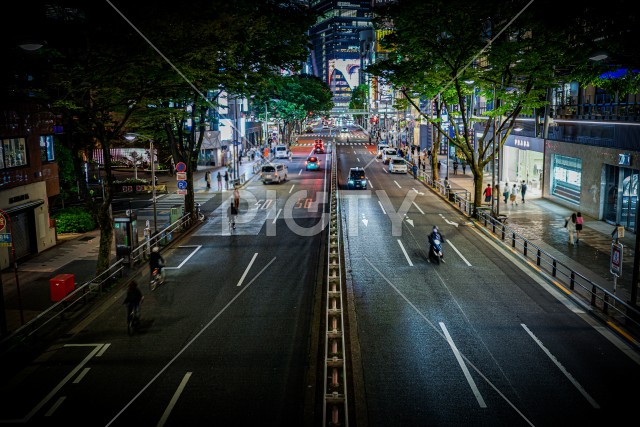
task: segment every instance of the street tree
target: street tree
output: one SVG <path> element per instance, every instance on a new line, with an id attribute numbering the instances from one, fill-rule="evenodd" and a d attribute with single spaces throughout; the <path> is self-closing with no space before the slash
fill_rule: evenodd
<path id="1" fill-rule="evenodd" d="M 154 64 L 162 80 L 148 101 L 147 108 L 136 123 L 145 134 L 151 135 L 170 151 L 175 162 L 186 163 L 187 191 L 184 209 L 195 219 L 193 174 L 197 167 L 197 161 L 206 131 L 212 129 L 219 107 L 224 103 L 220 96 L 244 99 L 264 86 L 282 70 L 295 70 L 307 54 L 308 40 L 305 29 L 313 20 L 313 14 L 294 0 L 265 1 L 251 0 L 215 1 L 196 1 L 198 7 L 186 8 L 176 15 L 174 4 L 163 4 L 150 9 L 150 13 L 140 25 L 153 47 L 149 47 L 148 63 Z"/>
<path id="2" fill-rule="evenodd" d="M 515 119 L 521 114 L 541 115 L 547 102 L 547 90 L 557 84 L 559 71 L 569 76 L 575 69 L 575 64 L 583 63 L 587 53 L 585 46 L 590 37 L 584 14 L 568 5 L 553 4 L 556 11 L 559 6 L 569 19 L 556 22 L 549 17 L 547 1 L 522 3 L 488 0 L 481 2 L 426 0 L 404 0 L 389 4 L 379 10 L 378 28 L 393 30 L 383 40 L 384 46 L 391 50 L 387 58 L 366 69 L 400 90 L 419 112 L 423 119 L 431 123 L 435 131 L 432 141 L 432 179 L 437 179 L 437 155 L 441 140 L 454 147 L 468 164 L 473 175 L 475 188 L 474 197 L 476 207 L 480 205 L 483 186 L 483 169 L 494 161 L 515 125 Z M 485 99 L 490 108 L 476 115 L 469 108 L 471 99 L 478 96 Z M 424 111 L 419 108 L 418 99 L 426 100 L 430 108 Z"/>

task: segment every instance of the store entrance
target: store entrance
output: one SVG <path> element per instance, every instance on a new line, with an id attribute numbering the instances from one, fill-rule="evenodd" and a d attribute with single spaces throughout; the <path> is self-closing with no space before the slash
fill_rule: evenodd
<path id="1" fill-rule="evenodd" d="M 631 231 L 635 232 L 637 206 L 638 186 L 638 172 L 632 169 L 611 165 L 605 165 L 604 216 L 605 221 L 611 224 L 619 224 Z"/>

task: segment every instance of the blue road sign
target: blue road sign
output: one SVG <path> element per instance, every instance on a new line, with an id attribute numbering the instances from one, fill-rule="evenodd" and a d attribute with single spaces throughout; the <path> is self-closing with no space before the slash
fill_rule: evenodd
<path id="1" fill-rule="evenodd" d="M 183 190 L 187 188 L 187 181 L 181 180 L 176 182 L 178 183 L 177 184 L 178 188 Z"/>

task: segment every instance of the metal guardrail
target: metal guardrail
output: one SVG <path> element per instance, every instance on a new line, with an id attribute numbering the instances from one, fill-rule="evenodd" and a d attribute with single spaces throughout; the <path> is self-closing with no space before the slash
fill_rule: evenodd
<path id="1" fill-rule="evenodd" d="M 341 233 L 341 223 L 339 219 L 339 207 L 337 172 L 337 161 L 332 154 L 330 219 L 328 228 L 329 236 L 327 271 L 326 317 L 324 375 L 323 426 L 349 426 L 348 410 L 346 358 L 344 319 L 345 302 L 343 300 L 343 289 Z"/>
<path id="2" fill-rule="evenodd" d="M 20 347 L 27 349 L 31 344 L 56 331 L 61 322 L 72 319 L 77 315 L 84 312 L 84 308 L 88 306 L 109 288 L 117 283 L 123 276 L 123 271 L 125 267 L 124 259 L 119 259 L 106 270 L 100 274 L 77 287 L 60 301 L 55 303 L 30 321 L 0 341 L 0 355 L 4 355 L 13 350 Z M 133 250 L 131 254 L 131 264 L 146 261 L 152 247 L 156 245 L 165 246 L 171 242 L 173 235 L 188 229 L 191 225 L 191 215 L 186 214 Z"/>
<path id="3" fill-rule="evenodd" d="M 433 180 L 429 174 L 422 173 L 418 175 L 427 185 L 446 199 L 467 216 L 471 218 L 476 218 L 478 223 L 495 236 L 504 244 L 517 252 L 536 265 L 541 271 L 572 291 L 586 302 L 594 309 L 623 325 L 630 326 L 640 331 L 640 312 L 600 285 L 586 277 L 527 239 L 515 230 L 507 225 L 508 221 L 507 217 L 503 215 L 498 218 L 493 217 L 486 209 L 476 209 L 466 190 L 457 191 L 450 188 L 445 188 L 441 182 Z"/>
<path id="4" fill-rule="evenodd" d="M 109 287 L 114 284 L 121 278 L 124 267 L 123 260 L 118 260 L 102 273 L 79 286 L 73 291 L 28 322 L 0 341 L 0 354 L 4 355 L 19 346 L 28 347 L 33 343 L 55 330 L 62 321 L 73 319 L 75 315 L 81 313 L 83 308 L 93 302 Z"/>

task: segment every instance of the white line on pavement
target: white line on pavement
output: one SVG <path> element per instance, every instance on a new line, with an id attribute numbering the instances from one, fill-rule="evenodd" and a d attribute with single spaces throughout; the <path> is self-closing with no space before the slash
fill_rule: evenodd
<path id="1" fill-rule="evenodd" d="M 163 267 L 168 270 L 179 269 L 203 246 L 199 245 L 195 246 L 195 249 L 192 253 L 183 260 L 181 264 L 176 267 Z M 192 247 L 194 246 L 179 246 L 179 248 L 183 248 Z"/>
<path id="2" fill-rule="evenodd" d="M 412 202 L 413 204 L 421 213 L 422 214 L 424 215 L 425 213 L 415 202 L 415 201 Z"/>
<path id="3" fill-rule="evenodd" d="M 386 214 L 386 212 L 381 202 L 382 201 L 378 201 L 379 204 L 381 209 L 382 209 L 383 213 Z"/>
<path id="4" fill-rule="evenodd" d="M 394 182 L 397 186 L 398 188 L 402 188 L 398 182 L 394 180 Z"/>
<path id="5" fill-rule="evenodd" d="M 447 240 L 446 243 L 448 243 L 460 257 L 468 266 L 472 266 L 460 252 L 451 242 Z"/>
<path id="6" fill-rule="evenodd" d="M 532 332 L 524 323 L 520 324 L 542 350 L 567 378 L 577 389 L 585 398 L 592 406 L 593 408 L 598 409 L 600 408 L 599 404 L 594 400 L 580 384 L 564 367 L 557 359 Z"/>
<path id="7" fill-rule="evenodd" d="M 472 391 L 476 398 L 480 407 L 485 409 L 487 406 L 475 382 L 471 376 L 469 371 L 461 355 L 451 337 L 446 327 L 443 322 L 438 322 L 444 334 L 447 341 L 453 352 L 455 357 L 459 364 L 467 381 L 471 387 Z"/>
<path id="8" fill-rule="evenodd" d="M 276 222 L 276 221 L 282 210 L 283 209 L 279 209 L 277 213 L 272 222 L 274 225 Z"/>
<path id="9" fill-rule="evenodd" d="M 164 426 L 168 418 L 178 399 L 184 390 L 185 387 L 193 372 L 187 372 L 176 390 L 162 416 L 157 425 L 159 427 Z"/>
<path id="10" fill-rule="evenodd" d="M 406 251 L 400 239 L 397 240 L 397 241 L 402 251 L 410 266 L 413 266 L 413 264 Z"/>
<path id="11" fill-rule="evenodd" d="M 250 262 L 242 276 L 236 286 L 241 286 L 241 285 L 249 271 L 256 258 L 258 254 L 259 253 L 254 253 L 254 254 Z"/>
<path id="12" fill-rule="evenodd" d="M 295 186 L 295 184 L 293 184 L 290 189 L 289 192 L 289 194 L 291 194 L 293 190 L 293 189 Z"/>

